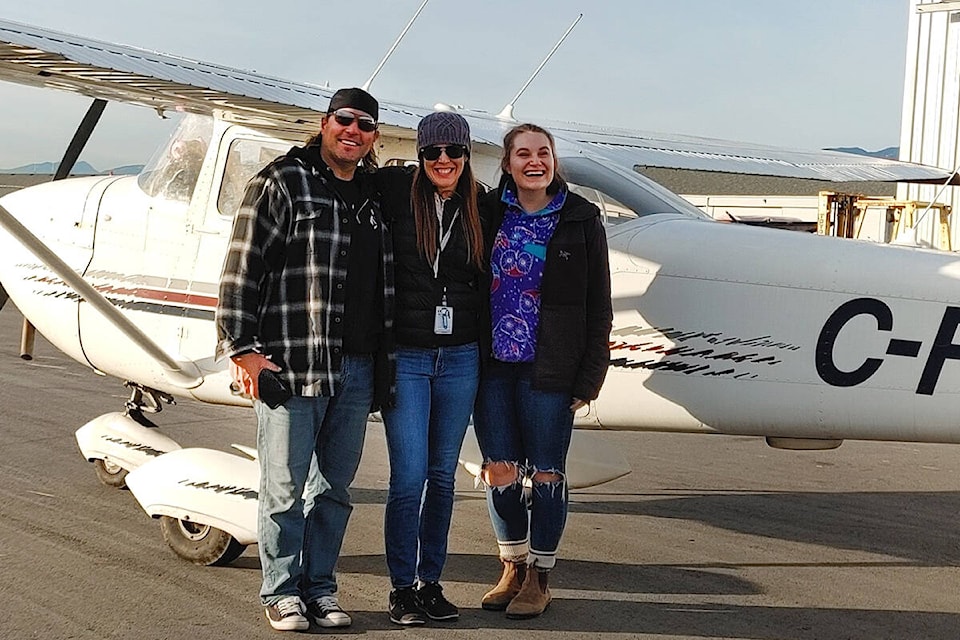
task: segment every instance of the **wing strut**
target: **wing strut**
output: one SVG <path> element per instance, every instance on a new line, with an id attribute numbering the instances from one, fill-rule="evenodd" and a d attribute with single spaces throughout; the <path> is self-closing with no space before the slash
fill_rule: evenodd
<path id="1" fill-rule="evenodd" d="M 102 99 L 94 99 L 77 129 L 57 168 L 53 181 L 60 180 L 67 177 L 70 173 L 98 122 L 108 102 Z M 21 334 L 20 357 L 25 360 L 32 360 L 35 340 L 35 327 L 24 317 Z M 0 286 L 0 309 L 6 301 L 6 293 Z"/>

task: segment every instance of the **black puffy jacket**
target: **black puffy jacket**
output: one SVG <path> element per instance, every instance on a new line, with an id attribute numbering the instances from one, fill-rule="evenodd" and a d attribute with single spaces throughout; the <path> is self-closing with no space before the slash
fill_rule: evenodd
<path id="1" fill-rule="evenodd" d="M 559 222 L 548 244 L 540 295 L 540 320 L 534 364 L 534 388 L 546 391 L 564 391 L 581 400 L 589 401 L 597 397 L 609 366 L 609 336 L 612 325 L 612 307 L 608 252 L 605 233 L 597 207 L 577 194 L 569 193 L 559 215 Z M 506 206 L 501 200 L 502 190 L 513 180 L 504 176 L 498 188 L 481 197 L 481 217 L 484 222 L 485 263 L 489 264 L 493 242 L 503 220 Z M 488 294 L 485 301 L 480 345 L 482 362 L 492 359 L 492 335 Z M 484 286 L 487 292 L 490 288 L 488 268 Z"/>
<path id="2" fill-rule="evenodd" d="M 459 345 L 477 341 L 481 300 L 481 270 L 468 261 L 467 241 L 464 234 L 462 214 L 454 224 L 454 231 L 440 258 L 438 277 L 434 277 L 432 264 L 426 260 L 417 247 L 415 222 L 410 202 L 413 168 L 386 167 L 379 170 L 377 175 L 380 182 L 381 210 L 384 219 L 391 228 L 394 246 L 396 297 L 394 330 L 396 345 L 429 348 Z M 448 336 L 433 333 L 436 309 L 446 288 L 447 304 L 453 308 L 453 333 Z"/>

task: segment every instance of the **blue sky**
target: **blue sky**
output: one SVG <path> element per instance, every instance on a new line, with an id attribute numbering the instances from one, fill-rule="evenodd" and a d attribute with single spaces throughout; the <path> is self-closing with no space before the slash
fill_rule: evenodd
<path id="1" fill-rule="evenodd" d="M 874 149 L 898 144 L 909 0 L 671 0 L 432 0 L 371 88 L 376 96 L 417 104 L 453 103 L 496 112 L 512 97 L 579 12 L 583 19 L 515 108 L 519 120 L 559 119 L 802 148 L 851 145 Z M 243 0 L 219 3 L 196 0 L 82 0 L 0 0 L 2 18 L 291 79 L 333 86 L 362 85 L 422 0 L 371 0 L 364 2 L 293 0 L 277 3 Z M 0 168 L 59 158 L 89 102 L 76 96 L 0 83 Z M 149 110 L 110 105 L 82 158 L 99 168 L 144 162 L 170 129 Z M 231 6 L 229 14 L 216 7 Z"/>

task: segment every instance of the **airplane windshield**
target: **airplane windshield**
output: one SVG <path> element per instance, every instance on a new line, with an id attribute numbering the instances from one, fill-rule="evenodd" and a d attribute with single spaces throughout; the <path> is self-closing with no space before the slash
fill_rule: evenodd
<path id="1" fill-rule="evenodd" d="M 560 157 L 562 170 L 573 191 L 597 205 L 603 214 L 606 223 L 615 224 L 655 213 L 677 213 L 707 220 L 707 215 L 679 196 L 641 175 L 604 164 L 596 160 L 580 156 Z"/>
<path id="2" fill-rule="evenodd" d="M 186 115 L 165 145 L 159 149 L 145 166 L 138 179 L 138 183 L 142 190 L 149 195 L 175 201 L 189 202 L 192 197 L 205 155 L 209 146 L 213 129 L 213 121 L 210 117 L 195 115 Z"/>

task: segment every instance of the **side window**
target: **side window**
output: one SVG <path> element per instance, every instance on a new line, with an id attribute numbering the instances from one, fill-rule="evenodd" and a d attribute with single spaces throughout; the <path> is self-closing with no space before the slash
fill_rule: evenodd
<path id="1" fill-rule="evenodd" d="M 391 158 L 382 164 L 386 167 L 401 166 L 417 166 L 419 161 L 415 159 Z"/>
<path id="2" fill-rule="evenodd" d="M 572 183 L 567 183 L 571 191 L 583 197 L 597 206 L 600 210 L 603 220 L 605 224 L 617 224 L 638 218 L 634 211 L 611 197 L 594 188 L 577 185 Z"/>
<path id="3" fill-rule="evenodd" d="M 268 163 L 289 150 L 289 145 L 275 141 L 239 139 L 232 142 L 228 151 L 223 178 L 217 200 L 217 207 L 220 214 L 230 216 L 235 214 L 240 204 L 248 181 L 263 167 Z"/>

